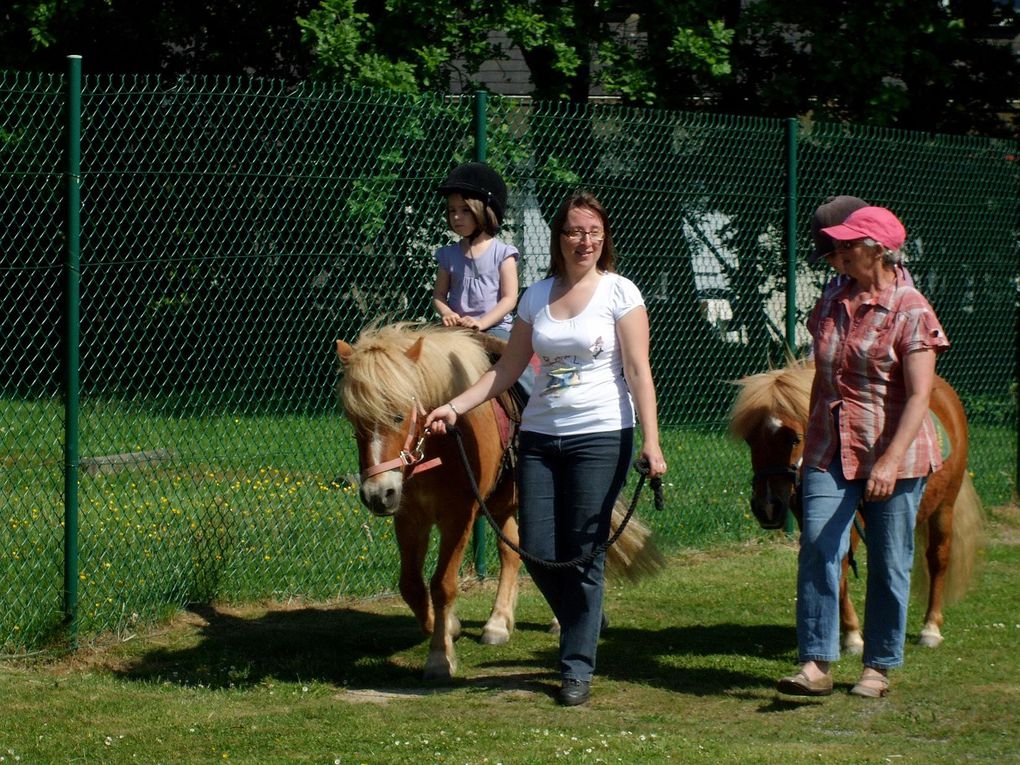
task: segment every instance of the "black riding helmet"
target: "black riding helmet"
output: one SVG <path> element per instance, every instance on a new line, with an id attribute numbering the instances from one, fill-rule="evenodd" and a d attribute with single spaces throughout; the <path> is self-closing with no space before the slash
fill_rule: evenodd
<path id="1" fill-rule="evenodd" d="M 499 174 L 485 163 L 471 162 L 456 167 L 438 188 L 438 193 L 447 196 L 452 193 L 460 193 L 463 197 L 478 199 L 494 212 L 498 223 L 502 224 L 507 202 L 507 188 Z"/>

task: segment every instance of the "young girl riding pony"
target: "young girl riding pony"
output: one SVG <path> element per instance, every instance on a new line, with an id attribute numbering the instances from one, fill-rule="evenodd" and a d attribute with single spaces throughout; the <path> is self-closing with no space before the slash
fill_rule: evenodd
<path id="1" fill-rule="evenodd" d="M 473 162 L 457 166 L 437 190 L 447 198 L 447 222 L 451 229 L 461 237 L 460 241 L 442 247 L 435 252 L 438 270 L 433 292 L 433 303 L 444 325 L 464 327 L 485 332 L 504 340 L 509 339 L 519 289 L 517 264 L 520 254 L 516 247 L 497 238 L 506 210 L 507 188 L 499 174 L 485 163 Z M 535 369 L 529 365 L 513 388 L 520 399 L 526 401 L 533 387 Z"/>
<path id="2" fill-rule="evenodd" d="M 520 255 L 517 248 L 500 240 L 497 236 L 505 213 L 507 198 L 506 186 L 499 174 L 485 163 L 473 162 L 456 167 L 437 190 L 447 198 L 447 221 L 452 231 L 460 236 L 460 240 L 440 248 L 435 253 L 438 271 L 433 293 L 433 303 L 444 325 L 464 327 L 488 332 L 504 339 L 508 338 L 519 290 L 517 264 Z"/>

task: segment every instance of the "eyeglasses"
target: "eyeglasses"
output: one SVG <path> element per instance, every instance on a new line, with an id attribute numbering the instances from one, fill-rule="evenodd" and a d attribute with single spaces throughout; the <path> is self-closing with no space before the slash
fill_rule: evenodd
<path id="1" fill-rule="evenodd" d="M 858 239 L 856 240 L 843 240 L 835 242 L 835 252 L 848 251 L 853 249 L 859 245 L 863 244 L 863 240 Z"/>
<path id="2" fill-rule="evenodd" d="M 599 229 L 588 231 L 576 228 L 575 229 L 563 230 L 562 235 L 572 242 L 581 242 L 586 235 L 590 239 L 592 243 L 601 243 L 605 238 L 605 232 Z"/>

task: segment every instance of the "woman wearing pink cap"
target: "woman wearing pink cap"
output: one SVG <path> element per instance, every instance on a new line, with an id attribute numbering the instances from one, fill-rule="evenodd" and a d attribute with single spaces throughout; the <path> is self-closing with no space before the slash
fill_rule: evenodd
<path id="1" fill-rule="evenodd" d="M 803 516 L 798 564 L 797 632 L 800 670 L 779 682 L 778 691 L 794 695 L 821 696 L 832 694 L 833 684 L 830 663 L 839 658 L 838 598 L 842 559 L 847 551 L 850 526 L 859 505 L 867 526 L 867 589 L 864 626 L 863 672 L 850 693 L 864 697 L 882 697 L 889 689 L 888 670 L 902 665 L 914 543 L 914 524 L 926 477 L 942 465 L 935 429 L 928 411 L 937 355 L 950 345 L 932 307 L 897 268 L 906 234 L 903 225 L 889 209 L 867 205 L 851 212 L 841 224 L 820 229 L 835 241 L 838 264 L 851 280 L 821 296 L 809 319 L 816 370 L 803 462 Z"/>

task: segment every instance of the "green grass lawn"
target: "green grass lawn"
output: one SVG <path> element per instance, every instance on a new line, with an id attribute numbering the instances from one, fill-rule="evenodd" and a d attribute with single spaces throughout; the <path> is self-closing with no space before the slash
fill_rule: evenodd
<path id="1" fill-rule="evenodd" d="M 278 604 L 234 608 L 221 604 L 194 608 L 156 629 L 104 637 L 73 655 L 0 664 L 0 697 L 5 700 L 0 752 L 10 762 L 172 763 L 260 762 L 400 764 L 449 763 L 524 765 L 561 762 L 598 763 L 846 764 L 923 763 L 927 765 L 1016 762 L 1020 755 L 1020 657 L 1020 510 L 1003 508 L 993 513 L 982 577 L 964 600 L 946 608 L 945 643 L 935 650 L 915 646 L 923 607 L 912 604 L 905 667 L 894 673 L 891 697 L 866 701 L 846 694 L 860 669 L 858 660 L 847 658 L 835 665 L 836 694 L 824 700 L 797 700 L 776 695 L 773 683 L 794 666 L 795 547 L 779 537 L 674 554 L 663 574 L 635 585 L 612 582 L 606 599 L 610 625 L 603 636 L 592 702 L 583 708 L 556 707 L 555 640 L 546 633 L 549 612 L 528 580 L 522 584 L 517 631 L 506 646 L 483 646 L 476 642 L 492 599 L 493 583 L 467 580 L 458 607 L 465 633 L 457 645 L 461 674 L 449 684 L 429 684 L 420 679 L 427 646 L 405 605 L 397 599 Z M 861 581 L 854 581 L 855 598 L 863 600 Z"/>
<path id="2" fill-rule="evenodd" d="M 394 591 L 397 575 L 397 557 L 391 521 L 372 517 L 360 504 L 347 478 L 357 473 L 357 457 L 347 422 L 338 414 L 271 416 L 265 414 L 175 415 L 158 406 L 87 399 L 82 409 L 78 525 L 78 633 L 86 637 L 104 632 L 130 630 L 163 620 L 188 603 L 211 601 L 241 603 L 257 599 L 359 597 Z M 0 645 L 6 653 L 37 649 L 63 639 L 63 431 L 58 401 L 0 401 L 0 426 L 9 445 L 0 482 L 0 590 L 8 594 L 0 618 Z M 746 446 L 729 438 L 721 422 L 717 429 L 665 431 L 662 439 L 671 470 L 666 480 L 667 510 L 656 512 L 646 491 L 638 511 L 668 552 L 765 538 L 748 511 L 750 467 Z M 976 486 L 987 503 L 1002 504 L 1011 496 L 1015 449 L 1003 447 L 1009 431 L 980 426 L 973 431 L 972 470 Z M 481 560 L 489 572 L 497 567 L 492 533 Z M 124 463 L 91 470 L 92 459 L 128 455 Z"/>

